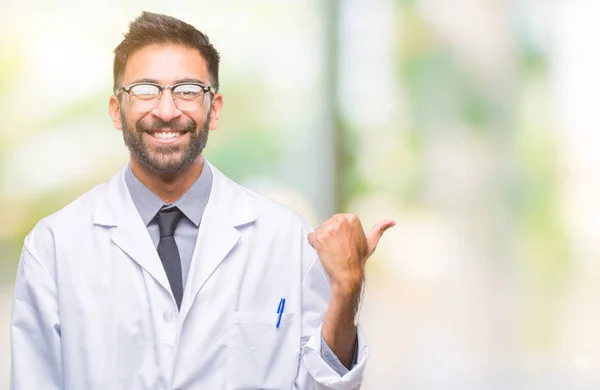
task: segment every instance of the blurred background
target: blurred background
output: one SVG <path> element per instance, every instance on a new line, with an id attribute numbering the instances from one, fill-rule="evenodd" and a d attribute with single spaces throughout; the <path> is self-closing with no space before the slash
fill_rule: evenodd
<path id="1" fill-rule="evenodd" d="M 370 260 L 361 318 L 373 351 L 362 389 L 600 389 L 600 98 L 600 1 L 497 0 L 370 0 L 172 1 L 115 1 L 85 3 L 72 1 L 0 0 L 0 323 L 0 389 L 9 389 L 9 328 L 13 283 L 23 238 L 38 220 L 62 207 L 93 186 L 110 178 L 129 158 L 120 133 L 114 130 L 107 111 L 112 82 L 112 50 L 118 45 L 129 22 L 144 10 L 169 14 L 190 23 L 208 34 L 222 56 L 220 79 L 225 100 L 220 129 L 210 135 L 206 157 L 231 178 L 295 208 L 316 226 L 334 212 L 358 213 L 366 229 L 382 218 L 394 218 L 398 225 L 385 234 L 375 255 Z"/>

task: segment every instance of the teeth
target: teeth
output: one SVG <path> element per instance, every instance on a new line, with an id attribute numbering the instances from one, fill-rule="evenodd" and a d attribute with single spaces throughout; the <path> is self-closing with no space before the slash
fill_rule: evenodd
<path id="1" fill-rule="evenodd" d="M 178 132 L 156 132 L 152 133 L 152 135 L 153 137 L 163 139 L 172 139 L 176 138 L 180 136 L 180 133 Z"/>

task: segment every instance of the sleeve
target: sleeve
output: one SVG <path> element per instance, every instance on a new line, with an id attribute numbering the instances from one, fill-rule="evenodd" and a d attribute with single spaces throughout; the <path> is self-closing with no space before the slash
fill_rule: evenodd
<path id="1" fill-rule="evenodd" d="M 27 390 L 31 389 L 44 390 L 58 390 L 63 388 L 60 324 L 59 320 L 57 298 L 57 289 L 54 280 L 48 270 L 27 246 L 26 240 L 19 263 L 15 287 L 11 324 L 11 390 Z"/>
<path id="2" fill-rule="evenodd" d="M 302 349 L 298 373 L 295 383 L 296 390 L 323 390 L 327 389 L 340 390 L 354 390 L 360 388 L 366 363 L 369 353 L 369 347 L 359 324 L 357 329 L 356 364 L 342 376 L 325 360 L 323 353 L 321 330 L 323 318 L 327 309 L 330 291 L 326 275 L 317 257 L 312 263 L 302 282 Z"/>

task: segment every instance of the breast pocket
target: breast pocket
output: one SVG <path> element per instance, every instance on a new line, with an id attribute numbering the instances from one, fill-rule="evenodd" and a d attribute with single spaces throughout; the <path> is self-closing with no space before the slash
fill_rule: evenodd
<path id="1" fill-rule="evenodd" d="M 278 329 L 276 325 L 277 321 L 277 313 L 235 312 L 231 314 L 229 323 L 227 347 L 228 354 L 227 367 L 227 390 L 249 390 L 253 389 L 270 390 L 292 389 L 298 367 L 300 350 L 300 325 L 294 313 L 283 313 Z"/>

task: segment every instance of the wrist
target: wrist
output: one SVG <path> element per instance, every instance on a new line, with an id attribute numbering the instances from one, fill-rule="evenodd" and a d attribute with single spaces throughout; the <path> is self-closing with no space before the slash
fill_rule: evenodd
<path id="1" fill-rule="evenodd" d="M 340 282 L 332 283 L 330 287 L 331 291 L 331 297 L 335 299 L 339 299 L 345 301 L 350 300 L 354 301 L 359 297 L 362 291 L 363 281 L 362 277 L 357 280 L 352 280 Z"/>
<path id="2" fill-rule="evenodd" d="M 327 311 L 323 323 L 323 333 L 326 337 L 326 341 L 336 340 L 336 335 L 342 328 L 348 330 L 355 330 L 357 322 L 362 290 L 362 283 L 357 287 L 350 287 L 332 286 L 330 298 Z M 329 329 L 328 333 L 325 329 Z"/>

